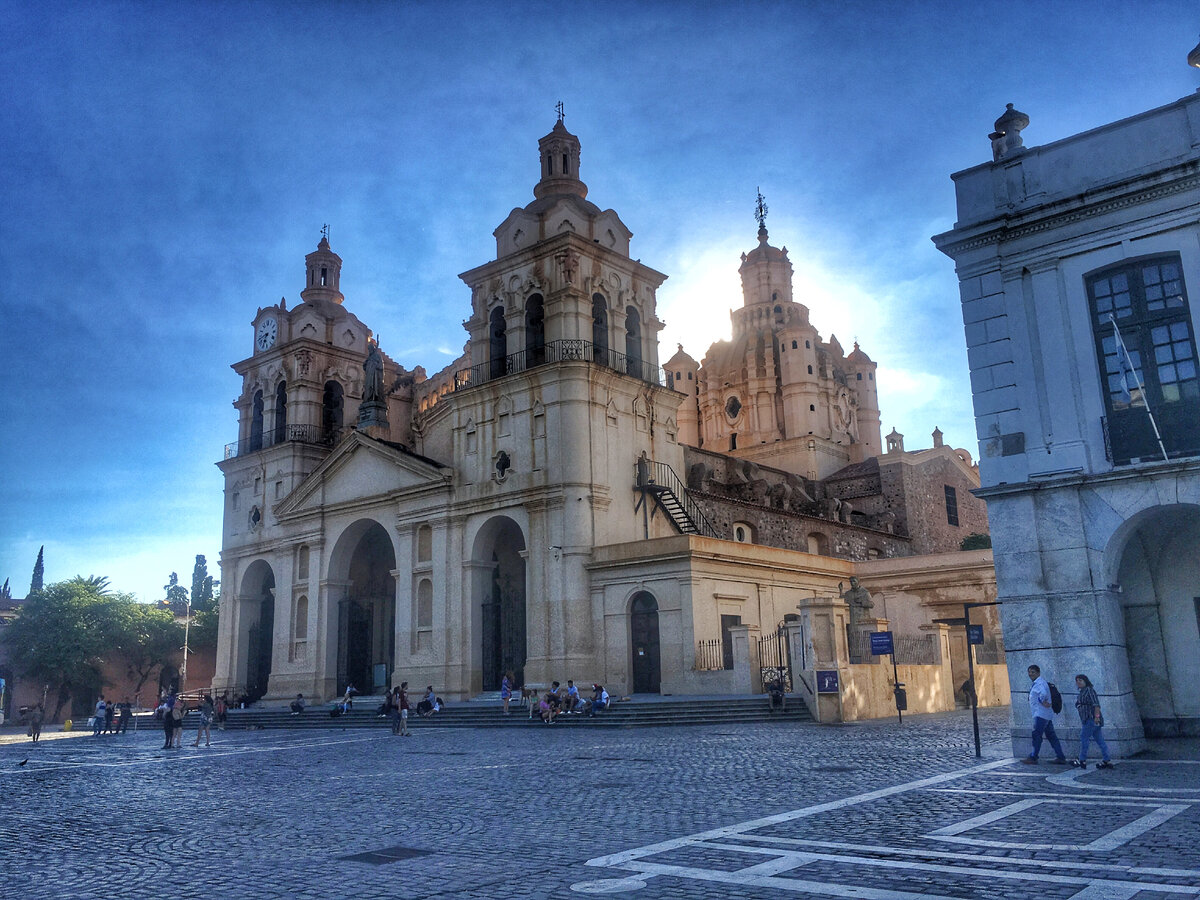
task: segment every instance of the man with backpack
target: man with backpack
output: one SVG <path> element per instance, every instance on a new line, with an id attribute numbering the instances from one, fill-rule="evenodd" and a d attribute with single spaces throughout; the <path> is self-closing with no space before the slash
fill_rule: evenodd
<path id="1" fill-rule="evenodd" d="M 1054 762 L 1061 765 L 1067 764 L 1067 759 L 1053 727 L 1053 715 L 1061 709 L 1061 695 L 1058 699 L 1058 709 L 1054 708 L 1053 695 L 1058 692 L 1042 678 L 1039 665 L 1030 665 L 1027 672 L 1032 682 L 1029 698 L 1030 708 L 1033 720 L 1032 753 L 1021 761 L 1026 764 L 1034 765 L 1038 763 L 1038 757 L 1044 737 L 1048 739 L 1056 755 Z"/>

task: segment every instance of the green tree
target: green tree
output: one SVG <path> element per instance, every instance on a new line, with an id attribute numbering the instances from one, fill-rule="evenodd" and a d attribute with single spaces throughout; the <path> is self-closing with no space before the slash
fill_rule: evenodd
<path id="1" fill-rule="evenodd" d="M 105 576 L 99 576 L 91 575 L 85 579 L 82 575 L 77 575 L 68 583 L 81 585 L 92 590 L 99 596 L 111 595 L 110 583 L 109 578 Z"/>
<path id="2" fill-rule="evenodd" d="M 30 591 L 30 596 L 42 590 L 44 586 L 44 544 L 39 550 L 32 576 Z"/>
<path id="3" fill-rule="evenodd" d="M 963 538 L 960 544 L 960 550 L 966 551 L 970 550 L 989 549 L 993 546 L 989 534 L 973 533 Z"/>
<path id="4" fill-rule="evenodd" d="M 207 607 L 194 614 L 191 621 L 189 640 L 189 647 L 194 650 L 215 649 L 217 644 L 219 615 L 219 601 L 214 599 Z"/>
<path id="5" fill-rule="evenodd" d="M 215 586 L 220 583 L 214 581 L 207 571 L 206 559 L 204 555 L 197 555 L 193 572 L 191 594 L 193 612 L 204 610 L 213 602 Z"/>
<path id="6" fill-rule="evenodd" d="M 183 615 L 187 609 L 188 599 L 188 591 L 178 583 L 178 576 L 176 572 L 171 572 L 168 585 L 163 586 L 167 596 L 159 603 L 162 607 L 166 608 L 179 615 Z"/>
<path id="7" fill-rule="evenodd" d="M 72 690 L 77 687 L 95 684 L 100 681 L 102 663 L 112 648 L 112 605 L 122 601 L 133 602 L 132 597 L 124 594 L 100 595 L 82 580 L 57 583 L 31 593 L 23 605 L 20 614 L 0 634 L 15 669 L 30 677 L 51 687 L 57 687 L 57 704 L 51 720 L 56 721 Z"/>
<path id="8" fill-rule="evenodd" d="M 182 647 L 184 640 L 184 629 L 168 609 L 130 601 L 111 604 L 109 625 L 112 648 L 122 654 L 127 664 L 130 677 L 136 677 L 135 695 L 139 692 L 157 669 L 168 663 Z"/>

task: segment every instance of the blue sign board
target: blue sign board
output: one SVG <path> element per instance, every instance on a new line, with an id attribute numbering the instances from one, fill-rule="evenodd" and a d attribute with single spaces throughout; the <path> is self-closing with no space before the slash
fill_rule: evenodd
<path id="1" fill-rule="evenodd" d="M 982 645 L 984 642 L 984 630 L 983 625 L 967 625 L 967 634 L 968 644 L 973 645 Z"/>
<path id="2" fill-rule="evenodd" d="M 894 653 L 893 633 L 889 631 L 873 632 L 869 634 L 870 644 L 870 651 L 872 655 L 885 655 Z"/>
<path id="3" fill-rule="evenodd" d="M 838 670 L 817 670 L 816 674 L 817 682 L 817 693 L 838 693 L 839 689 Z"/>

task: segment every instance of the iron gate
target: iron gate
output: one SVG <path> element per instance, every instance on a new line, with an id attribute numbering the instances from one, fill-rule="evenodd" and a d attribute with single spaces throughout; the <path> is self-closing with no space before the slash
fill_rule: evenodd
<path id="1" fill-rule="evenodd" d="M 758 639 L 758 656 L 763 693 L 769 691 L 771 685 L 777 682 L 781 683 L 785 693 L 792 693 L 793 689 L 790 649 L 786 629 L 780 625 L 773 634 L 763 636 Z"/>

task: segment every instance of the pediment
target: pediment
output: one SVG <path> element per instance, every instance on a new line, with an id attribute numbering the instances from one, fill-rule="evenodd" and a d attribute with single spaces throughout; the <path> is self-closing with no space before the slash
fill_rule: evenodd
<path id="1" fill-rule="evenodd" d="M 441 487 L 449 488 L 449 476 L 452 470 L 357 432 L 353 433 L 275 509 L 280 518 L 302 515 L 325 507 L 338 507 L 360 502 L 374 502 L 386 497 Z"/>

